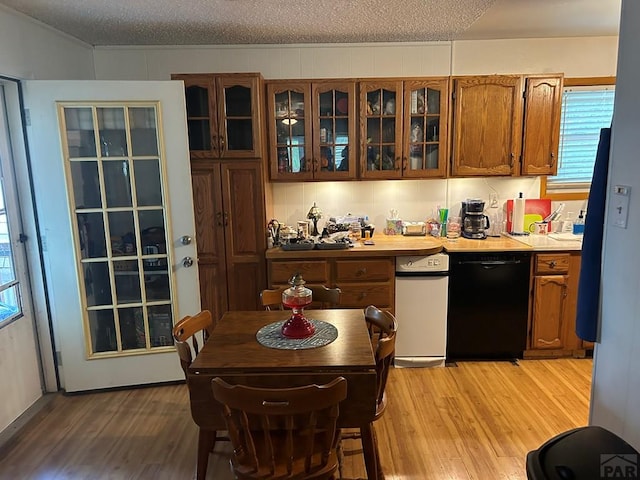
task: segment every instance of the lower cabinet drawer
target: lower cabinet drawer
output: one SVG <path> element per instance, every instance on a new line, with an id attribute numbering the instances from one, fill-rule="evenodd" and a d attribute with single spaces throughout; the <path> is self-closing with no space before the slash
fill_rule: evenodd
<path id="1" fill-rule="evenodd" d="M 315 261 L 300 261 L 272 262 L 270 268 L 270 282 L 272 285 L 281 284 L 287 284 L 291 277 L 299 272 L 307 283 L 320 284 L 328 286 L 329 280 L 329 263 L 323 260 Z"/>
<path id="2" fill-rule="evenodd" d="M 389 283 L 381 283 L 379 284 L 338 284 L 341 290 L 340 307 L 365 307 L 369 305 L 374 305 L 380 308 L 393 308 L 393 285 Z"/>
<path id="3" fill-rule="evenodd" d="M 382 259 L 360 260 L 336 260 L 336 282 L 339 284 L 346 281 L 348 282 L 353 281 L 359 282 L 368 281 L 386 281 L 390 279 L 394 276 L 394 270 L 395 266 L 393 260 L 388 258 L 380 258 Z"/>

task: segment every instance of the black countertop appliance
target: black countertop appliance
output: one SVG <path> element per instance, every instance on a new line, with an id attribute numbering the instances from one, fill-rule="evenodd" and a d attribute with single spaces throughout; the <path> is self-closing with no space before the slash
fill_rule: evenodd
<path id="1" fill-rule="evenodd" d="M 484 214 L 485 201 L 478 199 L 468 199 L 462 203 L 461 213 L 462 221 L 462 236 L 466 238 L 475 239 L 484 239 L 487 237 L 486 230 L 490 226 L 488 216 Z"/>

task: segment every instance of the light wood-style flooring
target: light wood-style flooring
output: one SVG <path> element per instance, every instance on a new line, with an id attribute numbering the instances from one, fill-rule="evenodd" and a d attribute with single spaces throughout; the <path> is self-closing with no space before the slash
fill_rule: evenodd
<path id="1" fill-rule="evenodd" d="M 556 434 L 587 423 L 592 365 L 591 359 L 557 359 L 553 360 L 522 360 L 517 366 L 507 362 L 460 362 L 457 367 L 422 369 L 393 369 L 388 384 L 388 410 L 376 426 L 382 463 L 386 480 L 454 479 L 509 480 L 526 479 L 524 463 L 526 453 Z M 36 415 L 0 453 L 0 479 L 40 480 L 59 479 L 154 479 L 194 479 L 196 453 L 197 429 L 190 417 L 188 397 L 185 384 L 71 396 L 56 395 L 43 411 Z M 356 479 L 365 477 L 359 440 L 346 440 L 343 478 Z M 208 479 L 229 480 L 233 478 L 228 467 L 229 443 L 218 443 L 210 459 Z"/>

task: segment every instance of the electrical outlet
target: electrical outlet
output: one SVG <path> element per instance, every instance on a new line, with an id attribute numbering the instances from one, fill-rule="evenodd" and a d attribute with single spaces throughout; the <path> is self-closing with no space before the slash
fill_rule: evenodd
<path id="1" fill-rule="evenodd" d="M 498 208 L 498 194 L 495 192 L 490 192 L 489 197 L 489 207 L 492 208 Z"/>

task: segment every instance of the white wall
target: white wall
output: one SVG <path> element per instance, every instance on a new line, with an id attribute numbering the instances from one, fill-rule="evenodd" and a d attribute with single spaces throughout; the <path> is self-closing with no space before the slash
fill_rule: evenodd
<path id="1" fill-rule="evenodd" d="M 261 72 L 266 79 L 292 78 L 433 76 L 459 74 L 536 73 L 564 72 L 567 77 L 600 76 L 616 75 L 617 37 L 596 37 L 592 38 L 567 38 L 354 45 L 219 46 L 177 47 L 121 47 L 97 48 L 95 52 L 96 77 L 100 79 L 168 79 L 172 73 L 233 72 Z M 506 178 L 437 180 L 365 181 L 361 182 L 273 183 L 273 216 L 290 225 L 305 217 L 314 201 L 327 215 L 367 214 L 376 225 L 382 225 L 390 208 L 395 208 L 405 220 L 425 220 L 437 205 L 447 206 L 454 211 L 459 210 L 461 201 L 469 197 L 489 198 L 489 192 L 496 191 L 501 204 L 521 191 L 529 198 L 537 198 L 539 194 L 539 179 L 531 177 L 516 179 Z M 576 205 L 565 210 L 577 214 L 580 208 Z"/>
<path id="2" fill-rule="evenodd" d="M 640 450 L 640 321 L 640 272 L 638 256 L 638 239 L 640 235 L 640 163 L 637 158 L 640 147 L 640 97 L 637 92 L 637 87 L 640 82 L 640 65 L 637 60 L 637 50 L 640 46 L 640 32 L 637 27 L 640 22 L 640 3 L 635 0 L 623 0 L 622 7 L 620 42 L 609 177 L 609 193 L 613 185 L 628 185 L 632 187 L 630 202 L 628 225 L 626 229 L 612 227 L 607 220 L 604 247 L 601 313 L 602 317 L 601 342 L 596 348 L 595 364 L 592 388 L 591 423 L 601 425 L 613 431 Z M 607 204 L 607 216 L 611 215 L 615 203 L 609 198 Z"/>
<path id="3" fill-rule="evenodd" d="M 92 47 L 30 19 L 3 6 L 0 6 L 0 75 L 21 79 L 94 79 Z"/>
<path id="4" fill-rule="evenodd" d="M 61 78 L 93 79 L 92 48 L 0 6 L 0 75 L 17 79 L 36 78 L 42 79 Z M 34 318 L 26 316 L 0 330 L 0 384 L 3 388 L 0 416 L 0 432 L 12 422 L 41 396 L 42 392 L 34 330 Z M 8 82 L 5 90 L 10 123 L 13 154 L 19 185 L 20 204 L 23 210 L 23 232 L 33 241 L 27 242 L 31 283 L 34 299 L 33 308 L 40 346 L 44 359 L 45 387 L 50 391 L 56 389 L 52 346 L 50 340 L 48 319 L 38 253 L 37 235 L 28 184 L 28 178 L 17 94 L 17 84 Z"/>

